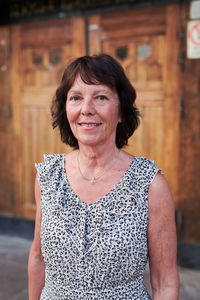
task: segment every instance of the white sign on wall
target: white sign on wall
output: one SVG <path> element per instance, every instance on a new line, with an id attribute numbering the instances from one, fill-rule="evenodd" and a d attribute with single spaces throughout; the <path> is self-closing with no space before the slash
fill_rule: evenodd
<path id="1" fill-rule="evenodd" d="M 200 58 L 200 20 L 196 20 L 194 21 L 190 21 L 188 22 L 187 42 L 187 57 L 191 59 L 196 59 Z"/>
<path id="2" fill-rule="evenodd" d="M 192 1 L 190 4 L 190 19 L 196 19 L 200 18 L 200 0 L 194 0 L 196 1 Z"/>

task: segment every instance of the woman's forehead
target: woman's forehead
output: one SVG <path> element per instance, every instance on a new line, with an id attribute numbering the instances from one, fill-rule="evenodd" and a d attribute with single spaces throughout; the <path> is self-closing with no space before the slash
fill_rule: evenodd
<path id="1" fill-rule="evenodd" d="M 103 86 L 108 89 L 109 89 L 111 88 L 107 85 L 98 81 L 94 78 L 93 80 L 91 77 L 91 81 L 86 81 L 84 78 L 83 79 L 79 73 L 74 80 L 73 85 L 72 83 L 71 90 L 74 86 L 87 87 L 94 87 L 99 88 L 97 87 Z"/>
<path id="2" fill-rule="evenodd" d="M 91 82 L 86 82 L 83 77 L 83 80 L 80 74 L 78 74 L 75 79 L 69 91 L 79 88 L 82 89 L 88 89 L 88 88 L 92 90 L 99 90 L 110 91 L 115 92 L 115 89 L 114 89 L 110 86 L 104 83 L 102 83 L 98 81 L 94 78 L 93 80 L 91 77 Z"/>

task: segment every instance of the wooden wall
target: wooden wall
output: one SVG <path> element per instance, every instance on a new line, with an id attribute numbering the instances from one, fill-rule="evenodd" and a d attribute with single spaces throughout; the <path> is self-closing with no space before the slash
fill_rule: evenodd
<path id="1" fill-rule="evenodd" d="M 13 143 L 12 120 L 12 108 L 10 90 L 10 57 L 9 52 L 10 33 L 8 27 L 2 27 L 0 33 L 0 168 L 0 210 L 12 214 L 14 206 L 14 195 L 12 187 L 13 185 L 13 163 L 12 159 L 13 149 Z"/>
<path id="2" fill-rule="evenodd" d="M 182 75 L 182 110 L 180 124 L 180 190 L 179 203 L 177 208 L 182 215 L 182 219 L 180 222 L 181 239 L 188 242 L 196 242 L 200 243 L 200 168 L 200 59 L 188 59 L 185 55 L 184 68 Z M 186 56 L 187 26 L 187 22 L 189 19 L 189 5 L 182 8 L 185 15 L 184 24 L 185 38 L 182 46 L 182 50 Z"/>

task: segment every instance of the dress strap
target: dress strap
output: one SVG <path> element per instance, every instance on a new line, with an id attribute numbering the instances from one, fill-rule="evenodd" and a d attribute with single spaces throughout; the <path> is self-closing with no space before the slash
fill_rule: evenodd
<path id="1" fill-rule="evenodd" d="M 43 157 L 44 157 L 44 161 L 40 163 L 35 163 L 35 166 L 37 170 L 38 174 L 38 179 L 42 190 L 46 189 L 50 184 L 50 182 L 55 182 L 55 180 L 59 178 L 58 174 L 60 171 L 62 165 L 63 159 L 63 155 L 65 154 L 44 154 Z"/>
<path id="2" fill-rule="evenodd" d="M 137 177 L 137 181 L 139 182 L 141 187 L 149 186 L 153 181 L 157 173 L 159 172 L 163 175 L 164 175 L 161 169 L 157 167 L 154 161 L 143 157 L 139 157 L 135 158 L 137 161 L 137 162 L 134 166 L 135 170 L 135 173 Z"/>

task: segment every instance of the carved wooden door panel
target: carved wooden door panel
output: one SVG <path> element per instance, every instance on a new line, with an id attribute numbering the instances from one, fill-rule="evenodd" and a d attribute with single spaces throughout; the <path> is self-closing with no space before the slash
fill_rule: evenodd
<path id="1" fill-rule="evenodd" d="M 137 98 L 136 103 L 140 110 L 142 115 L 140 127 L 130 139 L 129 144 L 126 150 L 132 154 L 147 157 L 156 161 L 157 165 L 161 167 L 169 179 L 175 198 L 177 197 L 178 185 L 178 157 L 179 123 L 179 72 L 177 63 L 178 57 L 178 44 L 177 37 L 179 9 L 177 5 L 141 9 L 129 11 L 110 13 L 92 16 L 89 23 L 90 35 L 90 54 L 102 52 L 110 54 L 116 58 L 124 66 L 125 71 L 137 92 Z"/>
<path id="2" fill-rule="evenodd" d="M 135 155 L 142 155 L 156 160 L 159 166 L 161 165 L 164 157 L 164 134 L 163 130 L 164 124 L 164 120 L 163 116 L 165 92 L 162 80 L 162 66 L 163 62 L 159 58 L 159 53 L 161 53 L 163 44 L 163 36 L 155 36 L 151 37 L 145 36 L 143 37 L 133 38 L 130 40 L 113 42 L 113 41 L 104 42 L 105 52 L 110 53 L 120 60 L 131 82 L 136 89 L 137 93 L 137 99 L 136 103 L 140 110 L 142 118 L 141 119 L 141 125 L 134 135 L 130 138 L 128 147 L 125 147 L 127 151 L 131 152 Z M 122 55 L 128 55 L 125 57 Z"/>
<path id="3" fill-rule="evenodd" d="M 13 93 L 16 92 L 14 98 L 14 105 L 16 116 L 15 134 L 19 151 L 16 163 L 16 171 L 15 175 L 17 184 L 16 192 L 18 204 L 17 214 L 33 218 L 35 213 L 34 195 L 33 187 L 35 172 L 34 162 L 43 161 L 43 153 L 60 153 L 70 151 L 65 145 L 61 143 L 58 131 L 53 131 L 51 125 L 50 108 L 50 104 L 58 83 L 60 82 L 63 71 L 70 59 L 77 57 L 85 54 L 84 29 L 84 22 L 82 18 L 68 18 L 70 19 L 55 20 L 38 22 L 19 25 L 12 28 L 12 46 L 15 51 L 12 55 L 14 68 L 13 75 L 17 81 L 19 87 L 13 86 Z M 14 77 L 11 84 L 15 85 Z"/>

